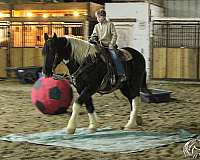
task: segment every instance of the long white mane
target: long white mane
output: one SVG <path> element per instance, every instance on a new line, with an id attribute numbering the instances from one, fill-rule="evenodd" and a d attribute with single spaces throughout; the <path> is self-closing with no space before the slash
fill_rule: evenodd
<path id="1" fill-rule="evenodd" d="M 96 46 L 88 42 L 74 37 L 66 36 L 65 36 L 71 45 L 72 49 L 72 52 L 71 56 L 80 64 L 82 63 L 84 59 L 90 55 L 92 57 L 96 57 L 97 51 Z"/>

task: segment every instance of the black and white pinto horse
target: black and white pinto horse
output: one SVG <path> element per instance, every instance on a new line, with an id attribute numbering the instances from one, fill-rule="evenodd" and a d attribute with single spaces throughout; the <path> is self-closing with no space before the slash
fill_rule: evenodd
<path id="1" fill-rule="evenodd" d="M 64 62 L 67 66 L 69 70 L 70 75 L 77 74 L 77 72 L 80 72 L 79 76 L 75 78 L 75 86 L 79 95 L 73 104 L 72 109 L 72 114 L 68 122 L 67 128 L 67 132 L 73 134 L 77 127 L 78 120 L 80 108 L 84 103 L 88 112 L 89 120 L 89 129 L 94 132 L 97 130 L 98 126 L 97 118 L 93 104 L 92 95 L 98 92 L 104 77 L 107 72 L 107 66 L 104 60 L 100 57 L 101 53 L 97 49 L 94 44 L 92 44 L 86 41 L 75 38 L 69 37 L 57 37 L 56 33 L 51 39 L 47 34 L 44 35 L 45 43 L 43 49 L 44 64 L 43 65 L 43 72 L 46 77 L 52 76 L 55 68 L 60 62 Z M 130 117 L 128 122 L 123 129 L 127 129 L 126 130 L 135 128 L 141 120 L 141 116 L 138 115 L 138 112 L 141 107 L 140 90 L 146 88 L 146 78 L 145 61 L 143 55 L 137 51 L 131 48 L 127 47 L 123 49 L 127 52 L 132 55 L 132 60 L 125 62 L 126 68 L 126 72 L 127 80 L 121 83 L 119 88 L 121 92 L 128 100 L 130 104 L 131 108 Z"/>

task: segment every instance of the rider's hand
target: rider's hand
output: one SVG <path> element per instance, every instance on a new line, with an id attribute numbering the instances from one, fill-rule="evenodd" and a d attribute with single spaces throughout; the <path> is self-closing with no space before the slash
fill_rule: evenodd
<path id="1" fill-rule="evenodd" d="M 92 44 L 97 44 L 97 42 L 92 39 L 88 39 L 90 40 L 88 42 Z"/>

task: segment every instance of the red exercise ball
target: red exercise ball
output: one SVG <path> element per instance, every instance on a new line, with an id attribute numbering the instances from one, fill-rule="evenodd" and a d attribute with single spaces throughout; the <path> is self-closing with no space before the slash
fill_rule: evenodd
<path id="1" fill-rule="evenodd" d="M 32 102 L 42 113 L 47 114 L 53 115 L 65 113 L 70 105 L 73 98 L 73 94 L 71 86 L 68 80 L 64 79 L 60 80 L 56 80 L 51 77 L 45 78 L 46 77 L 42 77 L 38 79 L 33 86 L 31 95 L 32 99 Z"/>

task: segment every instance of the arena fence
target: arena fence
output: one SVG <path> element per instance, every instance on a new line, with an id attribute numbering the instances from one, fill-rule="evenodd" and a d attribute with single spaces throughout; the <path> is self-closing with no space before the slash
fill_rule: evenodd
<path id="1" fill-rule="evenodd" d="M 77 23 L 53 22 L 49 23 L 35 22 L 28 22 L 24 23 L 22 22 L 8 23 L 2 22 L 0 25 L 0 77 L 5 77 L 9 76 L 5 68 L 10 67 L 15 67 L 38 66 L 42 66 L 42 61 L 41 49 L 44 43 L 44 36 L 43 38 L 44 33 L 48 33 L 51 37 L 55 33 L 60 36 L 68 35 L 83 39 L 84 35 L 84 29 L 82 23 Z M 63 66 L 61 66 L 58 70 L 63 70 Z"/>
<path id="2" fill-rule="evenodd" d="M 21 23 L 18 24 L 16 23 L 12 24 L 0 24 L 0 47 L 7 47 L 8 45 L 11 47 L 36 47 L 36 46 L 40 47 L 44 44 L 44 40 L 43 37 L 44 33 L 47 33 L 51 35 L 56 32 L 58 36 L 69 35 L 74 36 L 79 38 L 83 38 L 83 27 L 81 23 L 74 23 L 54 24 L 42 24 L 44 23 L 37 24 L 31 23 L 27 24 Z"/>
<path id="3" fill-rule="evenodd" d="M 152 79 L 170 79 L 193 80 L 200 80 L 200 49 L 199 51 L 200 45 L 200 22 L 194 21 L 189 22 L 169 21 L 154 21 L 153 25 L 152 56 Z"/>

